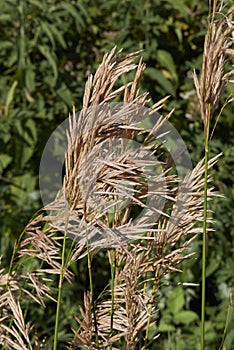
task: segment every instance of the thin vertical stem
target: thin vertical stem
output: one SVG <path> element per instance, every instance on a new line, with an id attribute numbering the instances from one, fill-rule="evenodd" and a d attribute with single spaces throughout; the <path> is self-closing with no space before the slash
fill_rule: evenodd
<path id="1" fill-rule="evenodd" d="M 223 350 L 224 348 L 225 339 L 226 339 L 228 332 L 230 324 L 232 319 L 233 313 L 233 307 L 229 304 L 226 318 L 225 327 L 224 329 L 222 341 L 220 346 L 218 350 Z"/>
<path id="2" fill-rule="evenodd" d="M 25 45 L 26 41 L 25 34 L 25 26 L 24 28 L 25 23 L 24 16 L 25 16 L 24 11 L 24 2 L 20 0 L 18 0 L 18 9 L 20 25 L 19 31 L 18 44 L 18 67 L 20 74 L 22 74 L 22 70 L 25 69 L 26 63 L 25 55 L 26 51 Z"/>
<path id="3" fill-rule="evenodd" d="M 152 303 L 150 306 L 147 322 L 146 332 L 145 339 L 145 343 L 143 349 L 146 349 L 148 338 L 149 340 L 149 333 L 151 320 L 153 308 L 153 307 Z"/>
<path id="4" fill-rule="evenodd" d="M 115 296 L 114 292 L 115 282 L 116 264 L 116 253 L 115 249 L 111 249 L 110 252 L 111 273 L 111 310 L 110 314 L 111 318 L 110 333 L 113 334 L 113 330 L 114 314 L 114 308 Z M 111 343 L 110 349 L 112 349 L 112 345 Z"/>
<path id="5" fill-rule="evenodd" d="M 62 253 L 62 258 L 60 272 L 58 290 L 57 304 L 56 313 L 55 327 L 54 334 L 54 339 L 53 350 L 57 350 L 58 342 L 58 336 L 59 322 L 59 318 L 61 306 L 62 294 L 62 286 L 64 277 L 65 257 L 66 239 L 68 223 L 68 216 L 67 216 L 65 224 L 65 230 L 63 242 Z"/>
<path id="6" fill-rule="evenodd" d="M 95 305 L 94 298 L 94 291 L 93 284 L 92 271 L 91 260 L 91 256 L 88 243 L 88 238 L 87 241 L 87 247 L 88 265 L 89 280 L 90 284 L 90 290 L 92 301 L 92 307 L 94 322 L 95 331 L 95 335 L 96 345 L 98 349 L 100 349 L 99 348 L 98 329 L 96 315 Z"/>
<path id="7" fill-rule="evenodd" d="M 146 330 L 145 341 L 143 349 L 147 350 L 147 342 L 149 338 L 149 334 L 151 321 L 153 310 L 153 302 L 150 306 L 148 313 L 148 317 Z M 158 289 L 157 275 L 157 271 L 155 271 L 155 278 L 153 286 L 153 291 L 151 296 L 152 300 L 152 302 L 154 298 Z M 146 290 L 146 286 L 145 284 L 145 288 Z"/>
<path id="8" fill-rule="evenodd" d="M 205 162 L 204 167 L 205 165 L 204 180 L 204 194 L 203 217 L 203 232 L 202 255 L 202 293 L 201 316 L 201 350 L 204 350 L 205 342 L 205 299 L 206 277 L 206 261 L 207 241 L 207 237 L 206 239 L 207 233 L 207 194 L 208 172 L 209 150 L 209 141 L 210 115 L 210 104 L 208 104 L 208 114 L 207 121 L 204 132 L 205 134 Z"/>

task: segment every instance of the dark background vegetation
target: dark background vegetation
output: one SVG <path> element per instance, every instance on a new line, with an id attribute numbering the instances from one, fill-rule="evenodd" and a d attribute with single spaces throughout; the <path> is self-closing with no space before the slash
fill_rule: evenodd
<path id="1" fill-rule="evenodd" d="M 57 125 L 67 117 L 74 103 L 78 111 L 81 107 L 84 85 L 88 75 L 96 69 L 104 53 L 111 50 L 115 45 L 125 53 L 143 49 L 142 57 L 147 66 L 141 85 L 142 90 L 149 90 L 152 103 L 169 94 L 170 99 L 166 106 L 167 112 L 175 106 L 175 111 L 171 120 L 185 140 L 194 164 L 203 157 L 203 128 L 193 85 L 192 70 L 196 69 L 198 73 L 201 68 L 204 36 L 207 24 L 208 1 L 192 0 L 75 0 L 70 1 L 52 0 L 0 0 L 0 153 L 0 234 L 1 246 L 0 251 L 5 265 L 10 258 L 10 253 L 14 242 L 32 215 L 42 206 L 38 182 L 38 172 L 42 151 L 48 138 Z M 212 171 L 214 185 L 225 197 L 215 199 L 210 206 L 215 220 L 214 231 L 209 234 L 208 243 L 207 295 L 207 314 L 206 337 L 210 349 L 218 348 L 223 333 L 230 294 L 234 284 L 234 228 L 233 223 L 234 191 L 234 121 L 233 106 L 229 106 L 223 112 L 211 143 L 211 156 L 223 152 L 223 156 Z M 192 246 L 197 255 L 182 266 L 182 273 L 169 276 L 161 291 L 160 308 L 161 319 L 158 326 L 162 335 L 151 349 L 196 349 L 199 341 L 200 287 L 174 286 L 176 282 L 200 283 L 201 269 L 201 237 Z M 64 299 L 62 307 L 64 327 L 69 323 L 75 311 L 79 292 L 72 293 L 83 289 L 86 281 L 82 265 L 76 271 L 77 281 L 73 287 L 65 287 Z M 53 304 L 46 318 L 41 310 L 42 330 L 45 334 L 54 310 Z M 107 274 L 101 261 L 97 261 L 98 281 L 107 279 Z M 234 340 L 233 332 L 229 331 L 226 343 L 228 350 Z M 233 84 L 228 84 L 227 96 L 234 92 Z M 184 310 L 191 310 L 190 316 L 183 317 Z M 227 7 L 232 1 L 226 1 Z"/>

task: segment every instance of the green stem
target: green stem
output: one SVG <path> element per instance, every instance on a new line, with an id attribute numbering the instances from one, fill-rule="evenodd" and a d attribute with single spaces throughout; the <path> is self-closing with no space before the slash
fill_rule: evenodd
<path id="1" fill-rule="evenodd" d="M 21 79 L 22 77 L 22 70 L 24 70 L 26 66 L 26 60 L 25 56 L 26 52 L 26 47 L 25 28 L 25 16 L 24 1 L 20 0 L 18 0 L 18 10 L 20 26 L 19 28 L 18 45 L 18 68 L 20 75 Z"/>
<path id="2" fill-rule="evenodd" d="M 61 306 L 62 294 L 62 286 L 64 277 L 65 257 L 66 239 L 68 222 L 68 218 L 67 216 L 65 226 L 65 230 L 63 242 L 62 253 L 62 258 L 60 272 L 58 290 L 57 304 L 56 313 L 55 327 L 54 334 L 54 339 L 53 350 L 57 350 L 58 342 L 58 336 L 59 322 L 59 318 Z"/>
<path id="3" fill-rule="evenodd" d="M 209 150 L 209 139 L 210 117 L 210 105 L 208 105 L 208 113 L 207 124 L 205 128 L 205 160 L 204 167 L 205 165 L 204 178 L 204 194 L 203 217 L 203 232 L 202 255 L 202 292 L 201 315 L 201 350 L 204 350 L 205 342 L 205 298 L 206 276 L 206 260 L 207 242 L 206 238 L 207 234 L 207 193 L 208 187 L 207 189 L 208 177 L 208 172 Z"/>
<path id="4" fill-rule="evenodd" d="M 94 296 L 93 280 L 92 275 L 91 257 L 91 256 L 88 243 L 88 238 L 87 241 L 87 245 L 88 263 L 89 280 L 90 284 L 90 290 L 92 301 L 93 316 L 94 320 L 95 336 L 95 340 L 97 348 L 99 349 L 99 348 L 98 329 L 96 315 L 95 307 Z"/>
<path id="5" fill-rule="evenodd" d="M 232 317 L 233 312 L 233 308 L 230 304 L 228 307 L 228 308 L 226 320 L 225 325 L 225 327 L 222 340 L 221 344 L 218 350 L 220 350 L 224 349 L 224 346 L 225 340 L 227 336 L 228 332 Z"/>

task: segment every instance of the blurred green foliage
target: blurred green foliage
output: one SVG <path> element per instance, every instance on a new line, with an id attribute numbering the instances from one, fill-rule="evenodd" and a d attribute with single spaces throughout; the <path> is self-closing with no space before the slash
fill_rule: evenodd
<path id="1" fill-rule="evenodd" d="M 198 111 L 191 71 L 196 68 L 198 74 L 201 67 L 204 35 L 206 30 L 208 3 L 197 0 L 74 0 L 70 1 L 56 0 L 0 0 L 1 11 L 0 16 L 0 72 L 0 223 L 1 255 L 10 258 L 9 252 L 15 240 L 29 219 L 41 206 L 38 178 L 40 159 L 46 141 L 57 125 L 65 119 L 74 104 L 79 111 L 81 107 L 85 81 L 88 75 L 95 70 L 101 60 L 103 53 L 112 49 L 115 44 L 126 53 L 143 49 L 142 55 L 147 67 L 142 82 L 142 89 L 149 91 L 153 102 L 168 94 L 172 95 L 166 109 L 176 108 L 171 120 L 184 138 L 195 164 L 203 156 L 203 128 Z M 207 337 L 208 349 L 215 349 L 222 339 L 229 299 L 230 292 L 234 284 L 234 228 L 233 224 L 234 190 L 234 119 L 233 106 L 229 106 L 223 112 L 213 137 L 211 145 L 211 156 L 221 152 L 224 154 L 212 171 L 214 185 L 225 197 L 215 199 L 210 206 L 215 220 L 214 231 L 209 234 L 208 249 L 207 292 Z M 166 287 L 161 290 L 161 319 L 154 332 L 161 330 L 161 336 L 151 348 L 160 349 L 164 348 L 177 349 L 197 348 L 199 337 L 200 291 L 199 287 L 173 288 Z M 170 276 L 167 282 L 187 282 L 200 283 L 201 241 L 199 237 L 192 248 L 197 252 L 195 257 L 182 266 L 183 272 L 178 276 Z M 74 296 L 70 295 L 64 301 L 64 319 L 71 318 L 71 305 L 75 304 Z M 229 332 L 226 342 L 226 349 L 231 349 L 231 345 L 234 341 L 234 335 Z M 227 95 L 234 92 L 234 86 L 229 84 Z M 47 326 L 44 319 L 44 331 Z M 227 6 L 233 2 L 226 1 Z"/>

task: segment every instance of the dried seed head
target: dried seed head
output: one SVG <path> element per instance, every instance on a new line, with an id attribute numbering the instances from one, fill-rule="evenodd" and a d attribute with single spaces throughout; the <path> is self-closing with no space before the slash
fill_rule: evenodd
<path id="1" fill-rule="evenodd" d="M 231 48 L 234 42 L 234 26 L 233 17 L 234 7 L 231 8 L 226 15 L 222 14 L 222 18 L 215 20 L 216 6 L 218 5 L 214 1 L 213 14 L 208 25 L 208 30 L 205 38 L 202 68 L 200 81 L 194 71 L 194 81 L 199 102 L 201 114 L 205 130 L 207 127 L 209 114 L 212 117 L 216 109 L 229 80 L 234 76 L 234 71 L 231 67 L 229 62 L 234 56 L 234 50 Z"/>

